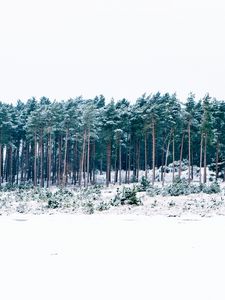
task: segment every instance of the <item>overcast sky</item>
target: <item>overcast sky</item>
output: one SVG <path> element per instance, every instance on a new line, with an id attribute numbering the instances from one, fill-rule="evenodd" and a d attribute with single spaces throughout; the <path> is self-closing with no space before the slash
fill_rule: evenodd
<path id="1" fill-rule="evenodd" d="M 93 97 L 99 94 L 104 94 L 108 100 L 113 97 L 117 99 L 125 97 L 132 101 L 145 92 L 150 93 L 158 91 L 165 92 L 177 92 L 178 98 L 185 99 L 190 91 L 195 92 L 198 97 L 203 97 L 206 92 L 221 99 L 225 99 L 225 5 L 224 0 L 121 0 L 1 0 L 0 9 L 0 100 L 10 102 L 34 96 L 38 98 L 44 95 L 53 99 L 65 99 L 81 95 L 85 97 Z"/>

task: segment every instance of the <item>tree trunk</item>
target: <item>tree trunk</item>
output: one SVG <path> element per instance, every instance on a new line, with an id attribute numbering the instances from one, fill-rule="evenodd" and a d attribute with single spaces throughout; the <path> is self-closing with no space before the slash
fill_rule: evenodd
<path id="1" fill-rule="evenodd" d="M 48 133 L 48 167 L 47 182 L 47 187 L 49 187 L 51 183 L 51 163 L 52 165 L 51 161 L 52 151 L 52 146 L 51 133 L 49 128 Z"/>
<path id="2" fill-rule="evenodd" d="M 65 186 L 67 181 L 67 156 L 68 140 L 69 130 L 67 127 L 66 131 L 65 144 L 64 160 L 63 176 L 63 186 Z"/>
<path id="3" fill-rule="evenodd" d="M 126 150 L 125 165 L 125 183 L 127 183 L 128 175 L 128 146 L 126 146 Z"/>
<path id="4" fill-rule="evenodd" d="M 88 130 L 87 141 L 87 185 L 89 184 L 90 172 L 90 130 Z"/>
<path id="5" fill-rule="evenodd" d="M 200 185 L 202 182 L 202 174 L 201 170 L 202 166 L 202 157 L 203 143 L 203 134 L 201 134 L 200 150 L 200 166 L 199 179 Z"/>
<path id="6" fill-rule="evenodd" d="M 161 183 L 163 181 L 164 171 L 164 153 L 165 139 L 165 134 L 163 134 L 162 150 L 161 165 Z"/>
<path id="7" fill-rule="evenodd" d="M 216 150 L 216 182 L 218 178 L 218 168 L 219 154 L 219 139 L 217 136 Z"/>
<path id="8" fill-rule="evenodd" d="M 81 186 L 82 182 L 83 173 L 84 167 L 84 158 L 85 154 L 86 138 L 86 129 L 84 132 L 83 139 L 82 154 L 80 162 L 80 169 L 79 182 L 79 186 Z"/>
<path id="9" fill-rule="evenodd" d="M 1 187 L 2 179 L 2 133 L 0 129 L 0 185 Z"/>
<path id="10" fill-rule="evenodd" d="M 2 179 L 2 145 L 0 142 L 0 185 L 1 187 Z M 1 135 L 0 138 L 1 140 Z"/>
<path id="11" fill-rule="evenodd" d="M 118 183 L 117 182 L 118 177 L 117 168 L 117 156 L 118 148 L 117 150 L 118 146 L 118 133 L 116 133 L 116 137 L 115 150 L 115 154 L 114 169 L 114 184 Z"/>
<path id="12" fill-rule="evenodd" d="M 16 183 L 17 185 L 19 184 L 19 180 L 20 164 L 20 141 L 19 141 L 16 152 L 16 163 L 15 161 L 16 167 Z"/>
<path id="13" fill-rule="evenodd" d="M 122 181 L 122 175 L 121 177 L 122 173 L 121 175 L 122 169 L 121 171 L 122 166 L 121 155 L 121 134 L 119 137 L 119 185 L 121 185 Z"/>
<path id="14" fill-rule="evenodd" d="M 43 129 L 41 129 L 40 134 L 40 146 L 39 144 L 40 148 L 40 175 L 41 187 L 44 187 L 44 183 L 43 170 Z"/>
<path id="15" fill-rule="evenodd" d="M 130 154 L 131 151 L 130 146 L 131 148 L 130 141 L 130 137 L 129 137 L 128 152 L 128 170 L 127 181 L 128 185 L 130 183 L 130 179 L 131 165 L 131 152 Z"/>
<path id="16" fill-rule="evenodd" d="M 145 171 L 145 177 L 147 180 L 147 131 L 145 131 L 145 136 L 144 141 L 145 147 L 144 145 L 145 153 L 144 159 Z"/>
<path id="17" fill-rule="evenodd" d="M 140 140 L 138 140 L 137 147 L 137 182 L 139 180 L 139 176 L 140 166 Z"/>
<path id="18" fill-rule="evenodd" d="M 190 122 L 189 120 L 188 127 L 188 182 L 190 185 L 191 177 L 191 143 L 190 128 Z"/>
<path id="19" fill-rule="evenodd" d="M 184 133 L 183 131 L 181 142 L 180 153 L 179 168 L 179 179 L 181 177 L 182 169 L 182 163 L 183 151 L 184 137 Z"/>
<path id="20" fill-rule="evenodd" d="M 166 170 L 168 158 L 169 152 L 170 143 L 171 139 L 171 132 L 169 138 L 169 139 L 166 152 L 166 156 L 164 168 L 163 173 L 163 177 L 162 186 L 164 186 L 165 180 Z"/>
<path id="21" fill-rule="evenodd" d="M 205 138 L 204 151 L 204 183 L 206 183 L 207 179 L 207 134 L 205 134 Z"/>
<path id="22" fill-rule="evenodd" d="M 100 175 L 103 175 L 103 155 L 101 152 L 100 165 Z"/>
<path id="23" fill-rule="evenodd" d="M 173 133 L 173 146 L 172 144 L 173 148 L 172 146 L 173 150 L 172 148 L 173 156 L 172 154 L 173 158 L 173 170 L 172 179 L 174 183 L 175 177 L 175 144 L 174 131 Z"/>
<path id="24" fill-rule="evenodd" d="M 93 156 L 92 154 L 93 160 L 93 178 L 92 181 L 94 185 L 96 183 L 95 168 L 95 160 L 96 152 L 96 148 L 95 139 L 93 142 Z"/>
<path id="25" fill-rule="evenodd" d="M 77 180 L 78 164 L 78 144 L 77 133 L 75 136 L 74 154 L 74 166 L 73 171 L 74 185 L 76 184 Z"/>
<path id="26" fill-rule="evenodd" d="M 107 188 L 109 186 L 110 178 L 111 161 L 111 142 L 110 140 L 107 144 L 107 163 L 106 178 L 106 184 Z"/>
<path id="27" fill-rule="evenodd" d="M 33 174 L 34 178 L 34 185 L 36 188 L 37 182 L 37 134 L 35 130 L 34 137 L 34 176 Z"/>
<path id="28" fill-rule="evenodd" d="M 60 135 L 58 139 L 59 139 L 58 155 L 58 169 L 57 184 L 60 185 L 61 185 L 61 169 L 62 153 L 62 138 Z"/>
<path id="29" fill-rule="evenodd" d="M 154 185 L 155 179 L 155 124 L 153 121 L 152 126 L 152 185 Z"/>
<path id="30" fill-rule="evenodd" d="M 13 184 L 13 156 L 12 145 L 10 145 L 9 150 L 9 180 L 10 184 Z"/>

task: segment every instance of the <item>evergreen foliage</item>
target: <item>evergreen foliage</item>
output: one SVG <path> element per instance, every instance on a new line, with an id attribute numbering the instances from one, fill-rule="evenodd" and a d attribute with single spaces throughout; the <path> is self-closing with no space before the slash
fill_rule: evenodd
<path id="1" fill-rule="evenodd" d="M 96 177 L 96 173 L 105 174 L 105 182 L 107 186 L 111 183 L 126 183 L 135 182 L 141 179 L 140 170 L 145 170 L 145 179 L 142 180 L 140 188 L 144 190 L 151 188 L 148 184 L 154 185 L 155 180 L 164 182 L 169 166 L 179 168 L 179 177 L 182 177 L 183 168 L 174 166 L 179 161 L 180 167 L 185 159 L 188 163 L 188 185 L 193 178 L 193 165 L 201 167 L 199 174 L 199 183 L 207 183 L 207 165 L 216 172 L 216 180 L 220 177 L 225 179 L 225 101 L 220 101 L 207 95 L 202 99 L 197 100 L 194 94 L 190 93 L 185 104 L 181 103 L 175 94 L 163 94 L 157 93 L 153 95 L 142 95 L 133 105 L 126 99 L 122 99 L 115 103 L 113 99 L 107 104 L 103 95 L 90 99 L 77 98 L 56 102 L 44 97 L 38 101 L 33 97 L 25 103 L 19 100 L 16 105 L 11 105 L 0 102 L 0 184 L 4 183 L 7 187 L 16 185 L 23 187 L 31 183 L 35 186 L 46 187 L 52 185 L 65 186 L 69 185 L 88 186 L 98 184 Z M 176 177 L 173 173 L 173 182 Z M 156 169 L 162 171 L 157 173 Z"/>

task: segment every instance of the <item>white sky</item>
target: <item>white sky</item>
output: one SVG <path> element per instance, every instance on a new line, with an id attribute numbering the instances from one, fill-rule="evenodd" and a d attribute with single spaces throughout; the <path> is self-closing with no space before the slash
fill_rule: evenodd
<path id="1" fill-rule="evenodd" d="M 207 92 L 219 98 L 225 99 L 225 40 L 224 36 L 225 20 L 225 0 L 220 0 L 119 0 L 0 0 L 0 100 L 11 102 L 20 99 L 26 99 L 32 96 L 40 97 L 45 96 L 55 99 L 65 99 L 81 95 L 85 97 L 93 97 L 99 94 L 104 94 L 108 100 L 112 97 L 118 99 L 125 97 L 132 101 L 145 92 L 149 93 L 158 91 L 165 92 L 176 92 L 181 99 L 185 99 L 189 91 L 194 91 L 199 98 Z"/>

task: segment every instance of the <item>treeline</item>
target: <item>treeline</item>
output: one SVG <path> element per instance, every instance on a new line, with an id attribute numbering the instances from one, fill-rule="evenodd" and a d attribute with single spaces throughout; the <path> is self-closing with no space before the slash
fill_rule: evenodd
<path id="1" fill-rule="evenodd" d="M 202 99 L 195 99 L 195 95 L 191 93 L 185 103 L 181 103 L 177 98 L 176 94 L 163 94 L 157 93 L 153 95 L 142 95 L 133 105 L 126 99 L 106 103 L 103 95 L 87 100 L 80 97 L 59 102 L 43 97 L 38 101 L 34 98 L 30 99 L 25 103 L 18 101 L 16 105 L 0 103 L 0 183 L 21 184 L 29 182 L 36 186 L 65 185 L 69 184 L 86 186 L 97 183 L 96 173 L 106 173 L 106 186 L 111 182 L 119 184 L 140 178 L 140 170 L 145 170 L 145 175 L 154 184 L 156 177 L 156 168 L 161 170 L 159 179 L 164 185 L 166 166 L 170 163 L 178 165 L 180 177 L 182 172 L 181 163 L 185 158 L 188 162 L 188 181 L 193 180 L 193 165 L 204 167 L 204 171 L 199 174 L 199 182 L 207 182 L 207 165 L 211 165 L 216 173 L 216 179 L 220 176 L 225 177 L 225 102 L 212 98 L 208 94 Z M 150 178 L 148 170 L 152 170 Z"/>

